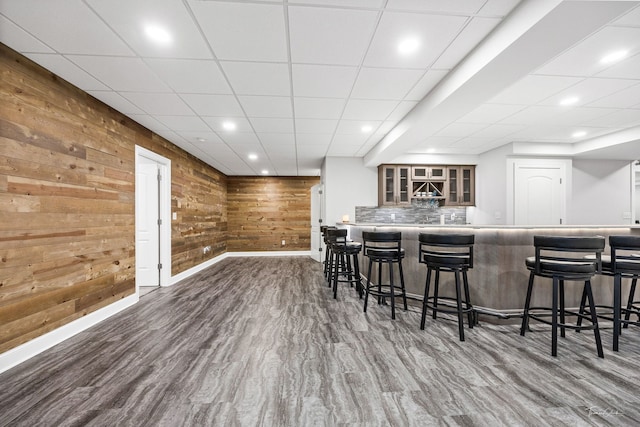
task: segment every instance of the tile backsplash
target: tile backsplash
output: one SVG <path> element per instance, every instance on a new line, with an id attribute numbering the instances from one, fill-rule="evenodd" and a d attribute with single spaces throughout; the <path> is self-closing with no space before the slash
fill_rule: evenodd
<path id="1" fill-rule="evenodd" d="M 375 207 L 355 206 L 355 223 L 408 224 L 440 224 L 443 218 L 445 224 L 466 224 L 466 207 L 441 207 L 433 208 L 429 207 L 421 201 L 416 200 L 409 206 L 393 206 Z"/>

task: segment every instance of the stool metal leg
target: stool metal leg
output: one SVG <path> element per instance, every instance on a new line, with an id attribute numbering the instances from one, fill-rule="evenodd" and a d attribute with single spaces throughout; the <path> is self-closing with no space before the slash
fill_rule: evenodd
<path id="1" fill-rule="evenodd" d="M 613 351 L 618 351 L 619 343 L 619 336 L 621 332 L 621 284 L 622 278 L 620 274 L 615 274 L 614 279 L 614 287 L 613 328 Z"/>
<path id="2" fill-rule="evenodd" d="M 398 262 L 400 278 L 400 281 L 402 293 L 403 303 L 404 308 L 405 312 L 408 309 L 407 302 L 404 278 L 401 258 Z"/>
<path id="3" fill-rule="evenodd" d="M 558 318 L 558 302 L 559 282 L 558 278 L 554 275 L 553 280 L 552 310 L 552 356 L 557 356 L 557 340 Z"/>
<path id="4" fill-rule="evenodd" d="M 437 318 L 437 310 L 438 300 L 440 271 L 438 267 L 436 267 L 435 269 L 435 273 L 434 292 L 433 303 L 432 318 L 435 319 Z"/>
<path id="5" fill-rule="evenodd" d="M 373 264 L 371 259 L 369 259 L 369 264 L 368 268 L 367 281 L 365 291 L 364 306 L 364 310 L 362 311 L 366 313 L 369 294 L 371 283 L 372 264 Z"/>
<path id="6" fill-rule="evenodd" d="M 427 311 L 427 306 L 429 294 L 429 290 L 431 277 L 432 268 L 427 268 L 427 274 L 425 284 L 425 288 L 423 300 L 423 304 L 421 317 L 420 330 L 424 330 Z"/>
<path id="7" fill-rule="evenodd" d="M 464 336 L 464 325 L 462 307 L 461 299 L 460 278 L 460 273 L 457 269 L 454 273 L 455 279 L 456 299 L 458 322 L 460 341 L 465 341 Z"/>
<path id="8" fill-rule="evenodd" d="M 467 271 L 466 269 L 462 271 L 465 297 L 465 309 L 471 308 L 469 287 L 468 282 Z M 472 309 L 468 311 L 469 328 L 472 329 L 474 325 L 474 314 Z"/>
<path id="9" fill-rule="evenodd" d="M 523 318 L 521 328 L 521 336 L 525 336 L 525 332 L 528 328 L 528 321 L 530 302 L 531 298 L 534 279 L 535 275 L 532 271 L 530 274 L 525 303 L 523 314 Z"/>
<path id="10" fill-rule="evenodd" d="M 565 337 L 565 309 L 564 286 L 564 280 L 559 280 L 559 304 L 560 326 L 560 336 Z"/>
<path id="11" fill-rule="evenodd" d="M 625 322 L 623 326 L 623 328 L 628 328 L 628 323 L 630 319 L 632 307 L 633 307 L 633 302 L 635 297 L 635 293 L 638 276 L 634 276 L 632 280 L 631 288 L 630 289 L 629 294 L 626 311 L 625 314 Z M 640 315 L 639 317 L 639 322 L 640 320 Z"/>
<path id="12" fill-rule="evenodd" d="M 586 289 L 590 312 L 591 316 L 591 320 L 594 327 L 594 335 L 596 343 L 598 357 L 604 358 L 599 329 L 597 317 L 591 288 L 591 281 L 587 280 L 585 283 L 585 289 Z"/>
<path id="13" fill-rule="evenodd" d="M 390 279 L 390 284 L 391 302 L 392 320 L 396 319 L 395 318 L 395 296 L 394 291 L 395 285 L 394 287 L 393 272 L 393 266 L 392 262 L 388 262 L 389 275 Z"/>

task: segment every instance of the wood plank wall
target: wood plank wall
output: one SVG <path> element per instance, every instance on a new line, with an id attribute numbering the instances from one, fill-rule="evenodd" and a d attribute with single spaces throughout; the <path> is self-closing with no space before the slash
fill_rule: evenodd
<path id="1" fill-rule="evenodd" d="M 228 177 L 228 235 L 227 246 L 229 251 L 283 251 L 310 250 L 310 188 L 321 181 L 318 177 Z M 281 240 L 285 240 L 285 246 L 281 245 Z"/>
<path id="2" fill-rule="evenodd" d="M 180 273 L 226 251 L 227 211 L 226 176 L 120 114 L 0 43 L 0 244 L 0 353 L 10 349 L 135 292 L 134 215 L 134 156 L 136 143 L 172 160 L 172 210 L 178 213 L 178 221 L 172 221 L 172 275 Z M 205 256 L 201 248 L 210 244 L 214 250 Z"/>

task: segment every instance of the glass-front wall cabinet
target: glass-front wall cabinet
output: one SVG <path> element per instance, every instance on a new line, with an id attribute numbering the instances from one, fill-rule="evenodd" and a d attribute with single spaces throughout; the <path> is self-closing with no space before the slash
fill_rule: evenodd
<path id="1" fill-rule="evenodd" d="M 395 205 L 410 204 L 410 176 L 411 166 L 387 165 L 381 165 L 379 168 L 379 205 Z"/>
<path id="2" fill-rule="evenodd" d="M 475 206 L 475 166 L 469 165 L 379 165 L 379 205 L 409 205 L 412 199 L 436 199 L 441 206 Z"/>

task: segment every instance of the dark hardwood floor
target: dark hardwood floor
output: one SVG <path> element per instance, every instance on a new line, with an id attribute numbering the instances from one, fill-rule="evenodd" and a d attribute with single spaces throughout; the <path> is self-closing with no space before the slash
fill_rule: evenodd
<path id="1" fill-rule="evenodd" d="M 597 358 L 592 334 L 568 331 L 566 339 L 560 339 L 558 358 L 550 357 L 550 333 L 547 325 L 532 324 L 532 332 L 521 338 L 518 326 L 484 324 L 466 331 L 466 342 L 459 343 L 455 321 L 428 318 L 425 331 L 419 331 L 420 312 L 414 307 L 407 312 L 398 309 L 397 320 L 391 321 L 389 307 L 372 304 L 365 315 L 354 289 L 339 288 L 339 299 L 335 301 L 322 276 L 320 265 L 305 257 L 229 258 L 172 287 L 159 289 L 141 299 L 138 304 L 17 367 L 0 375 L 0 425 L 15 426 L 158 426 L 265 425 L 292 426 L 329 425 L 403 426 L 407 425 L 518 426 L 640 425 L 640 328 L 624 330 L 618 355 L 611 351 L 612 330 L 604 329 L 605 359 Z"/>

